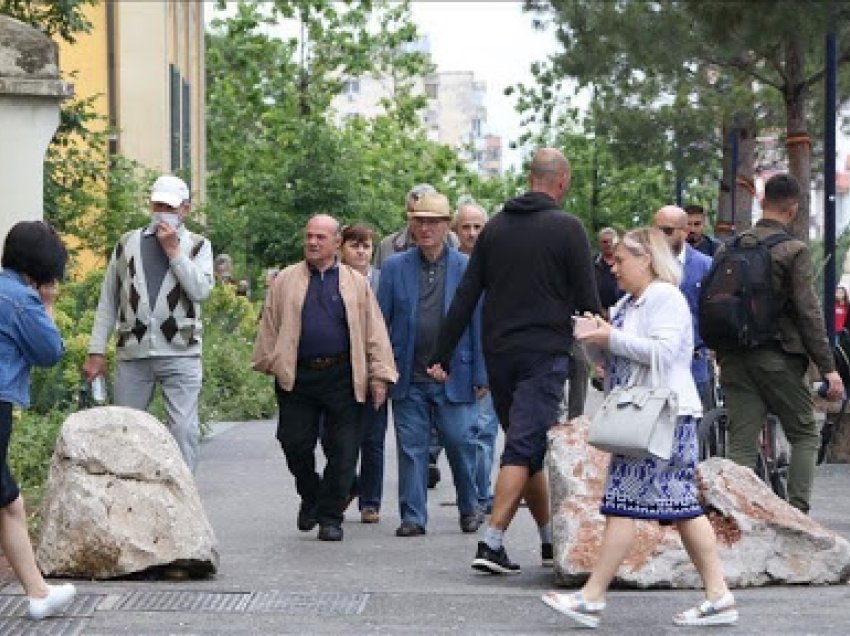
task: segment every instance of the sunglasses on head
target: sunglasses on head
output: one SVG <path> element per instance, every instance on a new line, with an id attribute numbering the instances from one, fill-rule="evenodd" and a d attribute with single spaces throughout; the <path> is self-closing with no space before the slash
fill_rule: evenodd
<path id="1" fill-rule="evenodd" d="M 661 231 L 668 236 L 672 236 L 674 232 L 678 230 L 684 228 L 680 228 L 669 226 L 657 226 L 657 229 Z"/>

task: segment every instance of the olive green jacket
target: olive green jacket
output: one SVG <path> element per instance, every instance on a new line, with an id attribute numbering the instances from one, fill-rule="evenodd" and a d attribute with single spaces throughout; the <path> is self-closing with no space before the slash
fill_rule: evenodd
<path id="1" fill-rule="evenodd" d="M 834 371 L 835 365 L 831 347 L 828 340 L 821 305 L 814 286 L 814 272 L 810 251 L 807 244 L 801 240 L 793 239 L 775 245 L 771 250 L 773 287 L 781 307 L 777 326 L 780 346 L 786 353 L 807 355 L 823 374 Z M 750 231 L 760 240 L 780 232 L 787 231 L 786 227 L 778 220 L 762 218 Z M 725 248 L 721 247 L 718 254 Z"/>

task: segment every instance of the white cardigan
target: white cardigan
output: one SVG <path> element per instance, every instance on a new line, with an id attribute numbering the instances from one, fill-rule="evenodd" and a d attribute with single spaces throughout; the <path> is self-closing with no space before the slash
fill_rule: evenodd
<path id="1" fill-rule="evenodd" d="M 646 366 L 647 379 L 654 349 L 657 358 L 659 386 L 668 387 L 677 394 L 679 410 L 678 415 L 702 416 L 702 405 L 691 372 L 693 349 L 692 317 L 688 304 L 678 287 L 662 281 L 653 281 L 627 312 L 622 328 L 611 330 L 608 348 L 613 355 L 625 357 L 635 363 Z M 631 295 L 625 295 L 611 311 L 611 316 L 615 315 L 622 305 L 630 299 Z M 588 347 L 588 354 L 598 360 L 600 351 L 593 351 Z"/>

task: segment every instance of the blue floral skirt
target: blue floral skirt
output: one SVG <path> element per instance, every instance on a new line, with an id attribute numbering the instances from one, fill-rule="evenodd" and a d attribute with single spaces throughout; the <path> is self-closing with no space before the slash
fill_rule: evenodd
<path id="1" fill-rule="evenodd" d="M 616 454 L 612 456 L 600 512 L 604 515 L 672 521 L 697 517 L 705 513 L 697 497 L 696 468 L 698 457 L 698 444 L 696 432 L 696 420 L 690 416 L 680 416 L 677 420 L 671 457 L 668 461 L 656 458 L 637 458 Z"/>

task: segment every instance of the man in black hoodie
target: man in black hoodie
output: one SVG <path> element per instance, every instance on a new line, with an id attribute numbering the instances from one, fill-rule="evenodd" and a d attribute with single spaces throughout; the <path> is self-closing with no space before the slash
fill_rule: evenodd
<path id="1" fill-rule="evenodd" d="M 559 208 L 570 185 L 570 164 L 559 150 L 544 147 L 535 154 L 529 173 L 530 192 L 511 200 L 481 231 L 467 269 L 440 329 L 436 353 L 429 371 L 439 381 L 452 371 L 447 364 L 483 293 L 483 348 L 493 401 L 506 437 L 491 516 L 471 567 L 500 575 L 518 573 L 521 567 L 509 560 L 501 540 L 523 497 L 540 530 L 544 566 L 552 564 L 552 538 L 546 478 L 542 471 L 548 428 L 556 423 L 568 369 L 573 336 L 571 318 L 576 312 L 600 312 L 589 242 L 581 221 Z"/>

